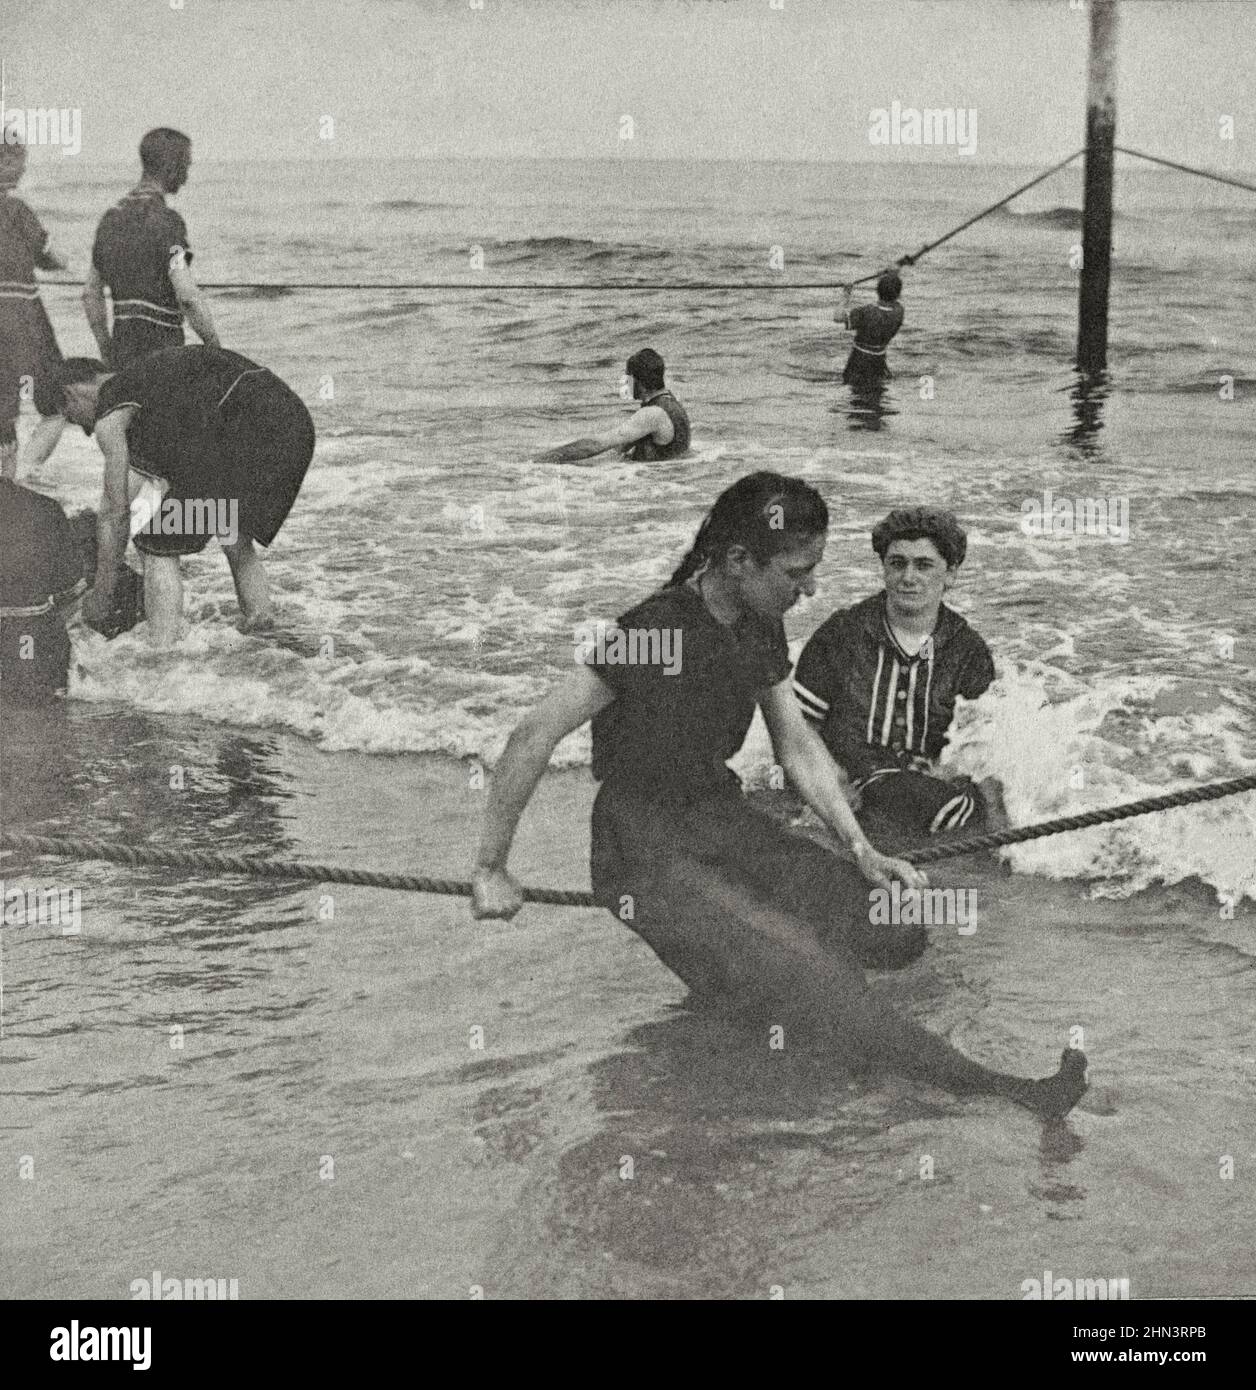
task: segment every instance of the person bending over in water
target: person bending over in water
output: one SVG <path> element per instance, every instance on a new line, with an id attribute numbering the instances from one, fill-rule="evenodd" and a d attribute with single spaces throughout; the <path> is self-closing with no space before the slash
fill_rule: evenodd
<path id="1" fill-rule="evenodd" d="M 953 584 L 966 554 L 966 534 L 952 512 L 920 506 L 893 510 L 872 531 L 872 546 L 882 563 L 884 589 L 852 607 L 836 611 L 812 634 L 797 664 L 794 687 L 805 716 L 814 724 L 829 751 L 861 794 L 861 822 L 913 840 L 963 826 L 975 831 L 984 827 L 986 804 L 981 790 L 968 779 L 946 779 L 934 771 L 954 715 L 956 698 L 975 699 L 987 690 L 996 674 L 988 646 L 963 617 L 942 603 L 943 595 Z"/>
<path id="2" fill-rule="evenodd" d="M 901 277 L 895 270 L 887 270 L 877 281 L 878 303 L 852 307 L 852 286 L 845 286 L 843 303 L 834 314 L 834 321 L 855 332 L 855 340 L 843 373 L 843 382 L 856 388 L 874 386 L 891 375 L 886 358 L 886 347 L 902 326 L 905 314 L 900 299 L 902 287 Z"/>
<path id="3" fill-rule="evenodd" d="M 687 455 L 690 445 L 690 422 L 685 408 L 666 388 L 664 382 L 664 360 L 654 349 L 644 348 L 633 355 L 626 364 L 627 374 L 631 381 L 633 397 L 641 406 L 628 420 L 599 436 L 583 438 L 537 455 L 534 461 L 563 463 L 583 460 L 613 449 L 619 449 L 626 457 L 638 461 L 667 460 Z"/>
<path id="4" fill-rule="evenodd" d="M 313 453 L 315 437 L 310 414 L 298 396 L 272 372 L 236 353 L 203 345 L 156 351 L 116 374 L 94 359 L 70 358 L 61 369 L 65 416 L 96 438 L 104 458 L 104 487 L 99 518 L 98 564 L 95 585 L 83 601 L 83 620 L 102 632 L 114 618 L 117 585 L 130 528 L 144 560 L 144 604 L 151 643 L 170 647 L 180 636 L 182 605 L 181 556 L 198 553 L 217 535 L 229 563 L 246 630 L 265 629 L 274 623 L 266 575 L 253 543 L 270 546 L 297 497 Z M 148 517 L 137 517 L 130 509 L 147 483 L 151 495 Z"/>
<path id="5" fill-rule="evenodd" d="M 582 664 L 521 720 L 509 740 L 492 782 L 473 885 L 473 914 L 508 919 L 522 906 L 521 889 L 505 868 L 517 824 L 560 739 L 592 719 L 594 776 L 601 784 L 592 812 L 591 874 L 596 899 L 638 934 L 699 998 L 732 1006 L 749 1020 L 785 1025 L 789 1048 L 813 1046 L 883 1065 L 952 1090 L 1002 1095 L 1048 1117 L 1063 1116 L 1085 1091 L 1085 1057 L 1066 1048 L 1058 1073 L 1040 1081 L 987 1069 L 892 1010 L 868 988 L 860 965 L 901 966 L 921 954 L 925 934 L 918 928 L 870 926 L 869 885 L 924 887 L 925 876 L 909 864 L 880 855 L 865 838 L 846 803 L 842 774 L 795 702 L 782 617 L 801 594 L 812 594 L 827 535 L 828 511 L 820 495 L 802 480 L 760 471 L 722 492 L 669 583 L 579 649 Z M 852 852 L 854 865 L 749 806 L 728 764 L 750 727 L 756 704 L 763 711 L 777 759 L 805 798 Z"/>

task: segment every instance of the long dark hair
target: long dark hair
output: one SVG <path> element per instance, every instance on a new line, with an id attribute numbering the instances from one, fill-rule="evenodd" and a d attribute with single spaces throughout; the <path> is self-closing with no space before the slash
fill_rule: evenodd
<path id="1" fill-rule="evenodd" d="M 721 493 L 699 528 L 693 544 L 671 577 L 670 585 L 682 584 L 709 564 L 722 562 L 731 546 L 742 545 L 761 566 L 781 551 L 827 531 L 829 520 L 828 508 L 818 492 L 801 479 L 763 471 L 744 476 Z"/>

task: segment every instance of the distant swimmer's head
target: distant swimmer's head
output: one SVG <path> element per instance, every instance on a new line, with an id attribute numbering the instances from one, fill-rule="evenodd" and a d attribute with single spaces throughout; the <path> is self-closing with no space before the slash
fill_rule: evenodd
<path id="1" fill-rule="evenodd" d="M 94 428 L 97 398 L 101 384 L 111 374 L 109 368 L 97 359 L 73 357 L 65 360 L 61 365 L 58 378 L 62 394 L 62 412 L 66 419 L 82 428 L 85 434 L 91 435 Z"/>
<path id="2" fill-rule="evenodd" d="M 967 535 L 953 512 L 941 508 L 918 506 L 892 510 L 872 531 L 872 546 L 881 561 L 890 616 L 907 620 L 935 615 L 944 593 L 951 586 L 966 555 Z"/>
<path id="3" fill-rule="evenodd" d="M 877 280 L 877 293 L 880 300 L 886 302 L 897 302 L 902 292 L 902 281 L 900 276 L 895 270 L 888 270 Z"/>
<path id="4" fill-rule="evenodd" d="M 801 596 L 815 593 L 814 571 L 824 553 L 829 521 L 828 509 L 821 495 L 804 480 L 764 471 L 744 476 L 724 491 L 704 519 L 692 546 L 669 581 L 674 585 L 692 581 L 703 587 L 709 576 L 718 601 L 743 614 L 750 612 L 772 619 L 779 619 Z"/>
<path id="5" fill-rule="evenodd" d="M 27 153 L 25 145 L 14 130 L 6 126 L 0 128 L 0 190 L 12 189 L 18 185 L 26 169 Z"/>
<path id="6" fill-rule="evenodd" d="M 650 348 L 643 348 L 630 357 L 626 365 L 627 374 L 633 380 L 633 395 L 635 399 L 641 399 L 654 392 L 664 389 L 664 361 L 660 354 Z"/>
<path id="7" fill-rule="evenodd" d="M 141 141 L 139 149 L 142 169 L 145 175 L 157 182 L 167 192 L 176 194 L 186 182 L 191 164 L 191 140 L 184 133 L 168 128 L 157 128 L 147 132 Z"/>

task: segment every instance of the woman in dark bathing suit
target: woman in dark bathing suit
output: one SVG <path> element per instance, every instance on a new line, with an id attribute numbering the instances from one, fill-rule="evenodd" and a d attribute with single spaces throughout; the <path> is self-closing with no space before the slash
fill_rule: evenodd
<path id="1" fill-rule="evenodd" d="M 842 381 L 856 389 L 874 388 L 891 376 L 886 357 L 887 346 L 901 328 L 904 318 L 904 310 L 900 300 L 902 281 L 896 270 L 887 270 L 877 282 L 878 301 L 852 308 L 850 285 L 844 287 L 844 301 L 833 317 L 856 335 L 843 374 Z"/>
<path id="2" fill-rule="evenodd" d="M 812 594 L 827 535 L 828 508 L 808 483 L 769 472 L 744 477 L 721 494 L 671 581 L 584 647 L 581 666 L 520 720 L 495 771 L 473 883 L 475 916 L 511 918 L 522 904 L 521 890 L 505 867 L 517 823 L 561 738 L 593 720 L 593 775 L 601 783 L 592 814 L 592 878 L 596 899 L 639 934 L 696 995 L 732 1006 L 751 1021 L 783 1025 L 787 1049 L 821 1048 L 859 1063 L 876 1063 L 957 1092 L 1000 1094 L 1048 1118 L 1066 1114 L 1086 1089 L 1084 1055 L 1066 1048 L 1057 1074 L 1035 1081 L 987 1069 L 896 1013 L 867 987 L 862 966 L 899 967 L 918 956 L 926 944 L 922 929 L 871 926 L 868 885 L 924 887 L 924 875 L 909 864 L 880 855 L 865 839 L 846 803 L 841 772 L 795 703 L 782 617 L 802 593 Z M 762 709 L 779 763 L 800 793 L 852 852 L 853 866 L 749 806 L 728 764 L 750 727 L 756 703 Z"/>

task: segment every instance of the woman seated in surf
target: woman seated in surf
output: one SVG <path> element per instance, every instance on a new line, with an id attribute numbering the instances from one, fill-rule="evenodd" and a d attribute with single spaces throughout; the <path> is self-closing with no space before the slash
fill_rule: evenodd
<path id="1" fill-rule="evenodd" d="M 987 807 L 981 790 L 967 778 L 946 779 L 934 769 L 953 719 L 957 697 L 974 700 L 986 691 L 996 675 L 988 646 L 963 617 L 942 603 L 943 595 L 953 584 L 966 554 L 966 534 L 951 511 L 919 506 L 892 510 L 872 531 L 872 546 L 881 561 L 885 587 L 877 594 L 832 614 L 807 643 L 797 665 L 794 688 L 805 716 L 818 730 L 829 751 L 860 793 L 860 822 L 872 833 L 900 840 L 916 840 L 945 830 L 984 828 Z"/>
<path id="2" fill-rule="evenodd" d="M 811 594 L 827 537 L 828 511 L 820 495 L 804 481 L 761 471 L 743 478 L 720 495 L 670 582 L 578 649 L 578 668 L 520 720 L 494 773 L 473 887 L 475 916 L 511 918 L 522 904 L 521 889 L 505 868 L 517 824 L 560 739 L 592 719 L 594 776 L 601 784 L 593 809 L 591 867 L 595 898 L 642 938 L 700 999 L 730 1007 L 753 1024 L 784 1027 L 786 1049 L 887 1066 L 952 1090 L 1003 1095 L 1047 1117 L 1065 1114 L 1085 1090 L 1085 1058 L 1067 1049 L 1057 1075 L 1033 1081 L 987 1069 L 896 1013 L 868 988 L 861 966 L 904 966 L 924 949 L 922 929 L 871 925 L 869 885 L 924 887 L 925 876 L 910 865 L 879 854 L 865 838 L 847 805 L 842 775 L 818 735 L 803 718 L 793 692 L 782 616 L 802 594 Z M 853 864 L 750 807 L 728 763 L 749 730 L 756 705 L 762 710 L 779 763 L 815 810 L 849 849 Z"/>

